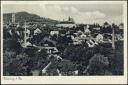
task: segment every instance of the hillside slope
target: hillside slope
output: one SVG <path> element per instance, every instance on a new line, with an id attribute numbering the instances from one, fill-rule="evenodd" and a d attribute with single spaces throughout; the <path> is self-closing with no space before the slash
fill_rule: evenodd
<path id="1" fill-rule="evenodd" d="M 59 22 L 57 20 L 53 20 L 49 18 L 41 17 L 35 14 L 33 14 L 26 12 L 19 12 L 15 13 L 15 21 L 20 23 L 21 22 L 25 22 L 23 21 L 29 22 L 33 22 L 46 23 L 54 23 L 52 24 Z M 12 13 L 6 13 L 4 14 L 3 15 L 3 19 L 4 23 L 7 23 L 12 21 Z"/>

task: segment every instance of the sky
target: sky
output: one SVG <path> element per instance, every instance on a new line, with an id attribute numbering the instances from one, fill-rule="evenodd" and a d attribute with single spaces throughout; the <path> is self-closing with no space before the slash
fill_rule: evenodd
<path id="1" fill-rule="evenodd" d="M 67 20 L 69 16 L 73 18 L 74 19 L 76 23 L 83 23 L 90 24 L 97 23 L 101 24 L 105 22 L 106 21 L 110 23 L 114 23 L 118 24 L 122 22 L 123 20 L 123 5 L 121 4 L 7 4 L 9 5 L 5 4 L 3 6 L 3 13 L 9 13 L 16 12 L 27 11 L 25 12 L 36 14 L 42 17 L 45 17 L 50 18 L 56 20 Z"/>

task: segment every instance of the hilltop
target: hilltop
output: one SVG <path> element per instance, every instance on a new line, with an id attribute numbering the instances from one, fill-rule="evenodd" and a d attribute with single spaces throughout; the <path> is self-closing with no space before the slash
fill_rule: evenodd
<path id="1" fill-rule="evenodd" d="M 37 16 L 39 15 L 29 13 L 24 11 L 20 12 L 16 12 L 15 15 L 15 21 L 20 23 L 25 21 L 28 22 L 32 22 L 45 23 L 49 23 L 53 24 L 58 23 L 58 22 L 59 21 L 48 18 L 44 17 Z M 6 23 L 11 22 L 12 18 L 12 13 L 4 13 L 3 15 L 3 19 L 4 23 Z"/>

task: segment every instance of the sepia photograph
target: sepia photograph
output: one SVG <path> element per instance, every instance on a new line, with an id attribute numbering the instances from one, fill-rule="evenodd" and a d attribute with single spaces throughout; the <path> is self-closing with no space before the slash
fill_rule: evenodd
<path id="1" fill-rule="evenodd" d="M 123 36 L 127 29 L 127 23 L 125 21 L 125 16 L 124 3 L 88 3 L 83 1 L 77 2 L 73 1 L 65 3 L 50 3 L 46 1 L 41 3 L 12 3 L 14 2 L 9 3 L 7 2 L 2 4 L 1 17 L 2 15 L 1 22 L 2 20 L 1 27 L 1 39 L 2 43 L 1 47 L 2 47 L 1 51 L 2 55 L 1 54 L 2 68 L 2 75 L 6 77 L 7 76 L 43 76 L 73 76 L 80 76 L 85 77 L 94 76 L 92 77 L 99 76 L 124 76 L 125 72 L 124 62 L 126 64 L 124 60 L 127 60 L 127 55 L 123 54 L 127 51 L 123 49 L 128 47 L 124 43 L 127 36 Z"/>

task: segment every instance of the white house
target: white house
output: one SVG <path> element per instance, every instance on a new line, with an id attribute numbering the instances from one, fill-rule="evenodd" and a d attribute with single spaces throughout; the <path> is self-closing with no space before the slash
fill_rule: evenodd
<path id="1" fill-rule="evenodd" d="M 84 33 L 80 30 L 77 31 L 77 36 L 79 36 Z"/>
<path id="2" fill-rule="evenodd" d="M 95 27 L 92 29 L 96 30 L 100 30 L 100 27 Z"/>
<path id="3" fill-rule="evenodd" d="M 30 34 L 30 30 L 26 29 L 27 30 L 23 32 L 27 34 L 24 35 L 24 43 L 27 43 L 27 40 L 31 37 L 29 36 Z M 26 45 L 27 47 L 27 44 Z"/>
<path id="4" fill-rule="evenodd" d="M 35 31 L 34 29 L 34 35 L 38 34 L 42 32 L 38 27 Z"/>
<path id="5" fill-rule="evenodd" d="M 79 40 L 79 37 L 75 37 L 73 40 L 73 44 L 76 45 L 81 44 L 81 40 Z"/>
<path id="6" fill-rule="evenodd" d="M 70 28 L 76 27 L 76 24 L 58 24 L 55 26 L 59 27 Z"/>
<path id="7" fill-rule="evenodd" d="M 46 49 L 47 53 L 52 54 L 50 53 L 55 53 L 59 52 L 57 48 L 55 47 L 42 47 L 38 46 L 39 49 Z"/>
<path id="8" fill-rule="evenodd" d="M 71 34 L 71 38 L 73 41 L 75 37 L 72 35 Z"/>
<path id="9" fill-rule="evenodd" d="M 88 47 L 93 47 L 99 43 L 96 42 L 92 39 L 91 39 L 87 41 Z"/>
<path id="10" fill-rule="evenodd" d="M 30 35 L 30 30 L 26 29 L 26 36 Z"/>
<path id="11" fill-rule="evenodd" d="M 74 70 L 76 71 L 73 71 L 73 75 L 78 75 L 78 70 Z"/>
<path id="12" fill-rule="evenodd" d="M 81 41 L 73 41 L 73 44 L 76 45 L 82 44 Z"/>
<path id="13" fill-rule="evenodd" d="M 84 33 L 89 34 L 92 32 L 89 30 L 89 26 L 87 24 L 87 27 L 84 27 Z"/>
<path id="14" fill-rule="evenodd" d="M 119 27 L 119 29 L 123 29 L 124 28 L 123 24 L 120 24 Z"/>
<path id="15" fill-rule="evenodd" d="M 96 37 L 96 42 L 99 43 L 103 42 L 103 35 L 102 34 L 98 34 Z"/>
<path id="16" fill-rule="evenodd" d="M 82 33 L 80 36 L 81 39 L 86 39 L 87 36 L 86 35 Z"/>
<path id="17" fill-rule="evenodd" d="M 26 46 L 32 46 L 32 44 L 30 42 L 26 42 Z"/>
<path id="18" fill-rule="evenodd" d="M 59 33 L 59 31 L 51 31 L 50 34 L 52 36 L 56 34 L 57 36 Z"/>

